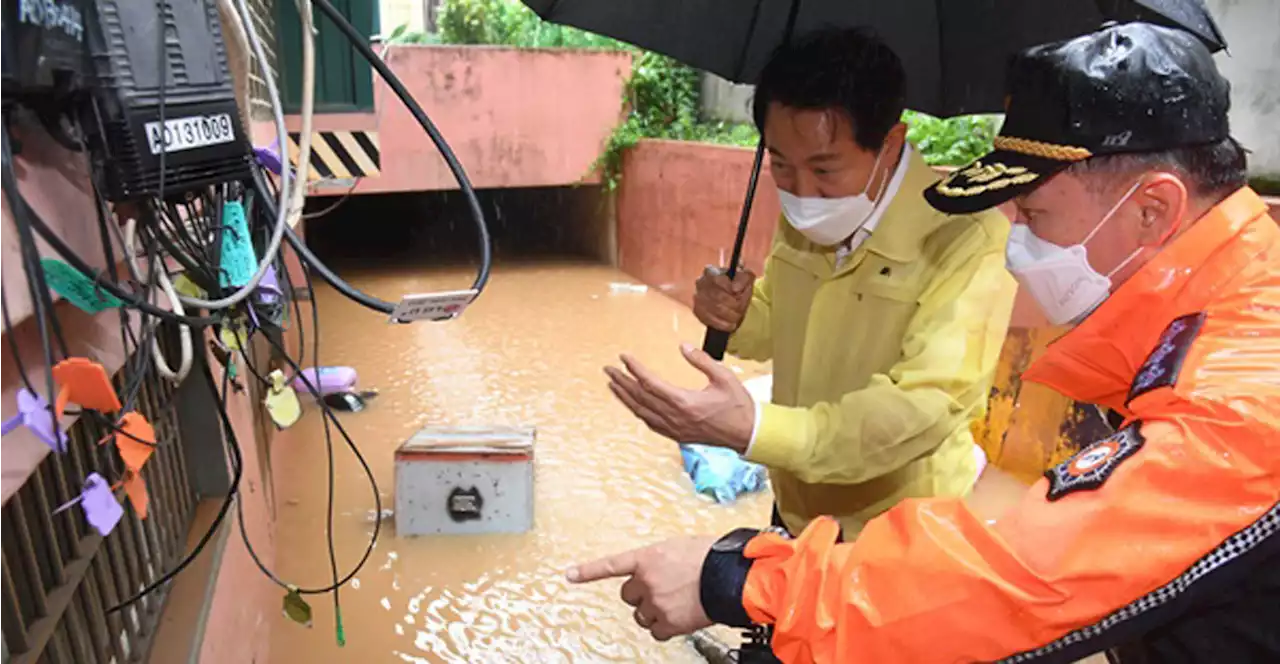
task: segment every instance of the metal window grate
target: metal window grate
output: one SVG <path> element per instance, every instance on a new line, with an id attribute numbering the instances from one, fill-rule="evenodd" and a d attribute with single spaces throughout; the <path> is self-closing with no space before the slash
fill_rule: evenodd
<path id="1" fill-rule="evenodd" d="M 175 387 L 153 375 L 142 386 L 137 408 L 153 425 L 160 445 L 142 471 L 150 494 L 149 517 L 143 522 L 126 503 L 124 518 L 105 539 L 87 524 L 79 507 L 52 516 L 54 509 L 78 495 L 84 477 L 95 471 L 113 483 L 121 477 L 124 466 L 113 446 L 97 444 L 108 431 L 84 416 L 70 429 L 67 454 L 49 456 L 3 507 L 0 523 L 3 533 L 3 635 L 9 662 L 61 664 L 143 662 L 156 629 L 167 589 L 162 589 L 123 611 L 107 616 L 106 608 L 142 589 L 177 562 L 185 553 L 187 533 L 194 515 L 196 496 L 189 482 L 174 404 Z M 116 375 L 116 390 L 123 390 L 122 375 Z"/>

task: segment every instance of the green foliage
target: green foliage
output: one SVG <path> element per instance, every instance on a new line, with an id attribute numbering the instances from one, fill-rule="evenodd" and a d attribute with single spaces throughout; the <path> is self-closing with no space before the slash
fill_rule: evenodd
<path id="1" fill-rule="evenodd" d="M 408 31 L 408 24 L 402 24 L 398 26 L 386 37 L 385 42 L 390 45 L 401 45 L 405 44 L 416 45 L 438 44 L 441 41 L 437 35 L 418 31 Z"/>
<path id="2" fill-rule="evenodd" d="M 1254 176 L 1248 181 L 1250 186 L 1258 193 L 1265 196 L 1280 196 L 1280 173 L 1269 175 L 1265 174 Z"/>
<path id="3" fill-rule="evenodd" d="M 962 166 L 992 150 L 992 143 L 999 126 L 999 117 L 990 115 L 967 116 L 947 119 L 941 119 L 918 112 L 906 111 L 902 119 L 909 125 L 908 138 L 920 151 L 928 164 L 944 166 Z"/>
<path id="4" fill-rule="evenodd" d="M 624 152 L 645 138 L 708 142 L 753 147 L 759 139 L 754 125 L 713 120 L 701 117 L 701 73 L 668 57 L 639 49 L 625 43 L 578 29 L 545 22 L 518 0 L 444 0 L 438 24 L 438 42 L 448 44 L 497 45 L 525 48 L 557 48 L 619 50 L 633 53 L 633 69 L 624 89 L 625 118 L 609 137 L 604 151 L 593 167 L 600 171 L 606 188 L 612 190 L 618 185 Z M 994 116 L 976 116 L 944 120 L 909 111 L 903 115 L 910 128 L 908 136 L 922 152 L 927 162 L 934 165 L 961 165 L 990 150 L 998 123 Z M 388 39 L 388 43 L 430 43 L 422 33 L 409 33 L 400 26 Z"/>
<path id="5" fill-rule="evenodd" d="M 604 152 L 594 166 L 600 171 L 606 189 L 611 190 L 618 185 L 624 152 L 643 138 L 696 141 L 735 145 L 755 145 L 759 136 L 752 125 L 703 119 L 700 115 L 701 95 L 701 78 L 698 71 L 671 58 L 647 51 L 638 51 L 635 57 L 632 73 L 624 88 L 624 102 L 627 112 L 625 119 L 613 132 L 606 144 Z"/>
<path id="6" fill-rule="evenodd" d="M 545 22 L 523 4 L 515 0 L 445 0 L 442 4 L 438 24 L 441 41 L 448 44 L 500 45 L 527 48 L 554 48 L 626 50 L 633 48 L 615 40 L 581 30 Z"/>

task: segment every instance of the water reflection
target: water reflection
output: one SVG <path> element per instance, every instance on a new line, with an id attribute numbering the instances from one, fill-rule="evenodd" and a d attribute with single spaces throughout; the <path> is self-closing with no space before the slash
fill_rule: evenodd
<path id="1" fill-rule="evenodd" d="M 386 507 L 394 496 L 392 450 L 422 425 L 536 425 L 536 530 L 523 535 L 397 539 L 392 520 L 384 521 L 383 536 L 367 566 L 341 594 L 347 645 L 339 650 L 332 635 L 332 604 L 327 597 L 312 598 L 316 627 L 309 631 L 280 617 L 274 618 L 271 661 L 482 662 L 702 661 L 686 643 L 655 644 L 638 629 L 617 599 L 617 583 L 572 588 L 561 579 L 569 564 L 628 545 L 688 532 L 716 532 L 767 521 L 769 496 L 749 496 L 733 507 L 719 507 L 693 495 L 674 445 L 655 436 L 612 399 L 600 368 L 625 350 L 684 385 L 698 385 L 701 377 L 678 356 L 679 342 L 701 342 L 702 329 L 688 311 L 660 294 L 609 286 L 627 277 L 608 268 L 557 262 L 496 269 L 489 291 L 461 319 L 445 324 L 393 325 L 318 285 L 316 294 L 322 315 L 321 363 L 350 365 L 359 370 L 361 386 L 381 391 L 366 411 L 339 415 L 374 468 Z M 285 578 L 302 585 L 321 585 L 329 575 L 324 545 L 325 465 L 321 428 L 314 412 L 273 443 L 276 491 L 280 501 L 276 565 Z M 338 457 L 336 524 L 340 567 L 348 570 L 363 551 L 372 528 L 373 497 L 353 456 L 343 448 Z M 352 281 L 389 300 L 403 293 L 469 286 L 471 274 L 462 270 L 424 274 L 422 270 L 357 274 Z M 761 373 L 757 365 L 739 365 L 744 378 Z"/>

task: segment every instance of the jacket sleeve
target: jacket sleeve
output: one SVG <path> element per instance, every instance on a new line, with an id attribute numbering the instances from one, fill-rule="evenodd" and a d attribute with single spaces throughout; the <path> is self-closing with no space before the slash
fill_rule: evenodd
<path id="1" fill-rule="evenodd" d="M 835 544 L 839 526 L 827 517 L 813 522 L 795 542 L 772 534 L 757 535 L 746 547 L 744 563 L 750 564 L 738 597 L 752 621 L 775 625 L 774 652 L 785 662 L 893 662 L 938 663 L 994 661 L 1024 653 L 1080 656 L 1110 647 L 1168 620 L 1181 594 L 1193 594 L 1215 570 L 1275 545 L 1280 537 L 1280 465 L 1267 436 L 1235 428 L 1227 441 L 1210 427 L 1188 418 L 1134 425 L 1142 447 L 1114 467 L 1101 486 L 1087 485 L 1049 500 L 1047 478 L 1030 488 L 1018 505 L 993 522 L 984 522 L 960 499 L 907 500 L 869 523 L 852 544 Z M 1073 457 L 1088 465 L 1099 458 L 1086 456 L 1113 436 Z"/>
<path id="2" fill-rule="evenodd" d="M 805 408 L 766 404 L 761 407 L 755 437 L 745 455 L 753 461 L 788 471 L 806 483 L 858 484 L 890 472 L 932 451 L 985 407 L 1011 313 L 1017 286 L 1004 267 L 1003 237 L 980 228 L 953 247 L 954 266 L 944 265 L 920 298 L 918 309 L 904 334 L 900 359 L 887 373 L 873 375 L 865 388 L 846 394 L 837 402 L 824 402 Z"/>
<path id="3" fill-rule="evenodd" d="M 772 359 L 771 305 L 772 291 L 768 277 L 769 265 L 773 262 L 771 257 L 766 263 L 765 272 L 756 281 L 753 287 L 752 298 L 747 312 L 739 328 L 731 336 L 726 350 L 730 354 L 741 359 L 764 362 Z"/>

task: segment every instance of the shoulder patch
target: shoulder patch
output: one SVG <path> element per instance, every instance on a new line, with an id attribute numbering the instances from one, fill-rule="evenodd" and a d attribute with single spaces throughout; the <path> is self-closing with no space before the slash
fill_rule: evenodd
<path id="1" fill-rule="evenodd" d="M 1180 317 L 1171 322 L 1161 335 L 1157 345 L 1140 368 L 1130 388 L 1126 401 L 1126 405 L 1141 395 L 1159 388 L 1172 386 L 1176 384 L 1183 362 L 1190 347 L 1198 336 L 1206 317 L 1204 311 Z"/>
<path id="2" fill-rule="evenodd" d="M 1050 484 L 1046 497 L 1050 502 L 1055 501 L 1075 491 L 1092 490 L 1100 488 L 1120 464 L 1141 449 L 1145 441 L 1139 430 L 1140 423 L 1136 422 L 1112 435 L 1089 445 L 1064 462 L 1046 471 L 1045 475 Z"/>

